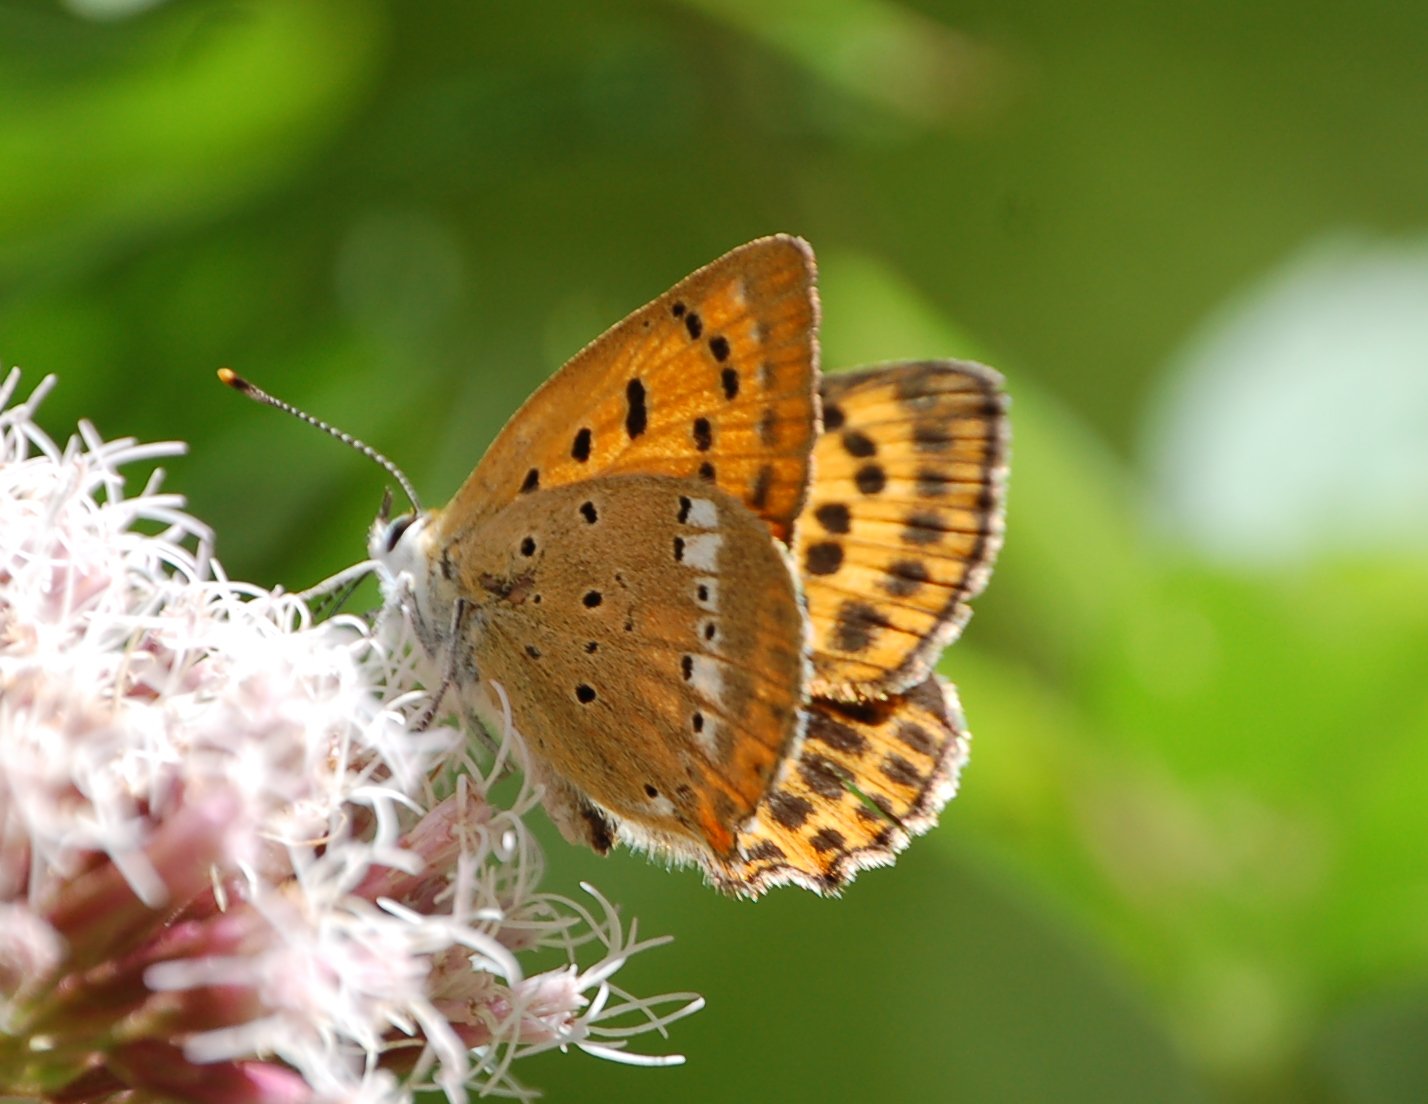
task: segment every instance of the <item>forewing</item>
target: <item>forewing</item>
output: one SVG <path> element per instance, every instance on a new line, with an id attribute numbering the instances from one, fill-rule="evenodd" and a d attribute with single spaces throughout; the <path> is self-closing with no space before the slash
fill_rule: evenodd
<path id="1" fill-rule="evenodd" d="M 817 308 L 813 254 L 801 239 L 777 235 L 745 244 L 697 272 L 593 341 L 532 395 L 509 422 L 445 512 L 446 524 L 479 522 L 520 495 L 607 475 L 642 473 L 698 479 L 735 497 L 762 518 L 774 534 L 786 542 L 807 490 L 809 453 L 816 426 Z"/>

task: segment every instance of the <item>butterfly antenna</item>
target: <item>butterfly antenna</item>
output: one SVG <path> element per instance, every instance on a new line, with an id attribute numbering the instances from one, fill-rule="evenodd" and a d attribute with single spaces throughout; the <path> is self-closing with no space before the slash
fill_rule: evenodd
<path id="1" fill-rule="evenodd" d="M 262 390 L 227 367 L 218 369 L 218 377 L 221 382 L 256 402 L 278 409 L 326 433 L 362 454 L 383 468 L 398 484 L 417 512 L 421 512 L 422 508 L 414 487 L 402 471 L 383 454 L 359 439 Z"/>

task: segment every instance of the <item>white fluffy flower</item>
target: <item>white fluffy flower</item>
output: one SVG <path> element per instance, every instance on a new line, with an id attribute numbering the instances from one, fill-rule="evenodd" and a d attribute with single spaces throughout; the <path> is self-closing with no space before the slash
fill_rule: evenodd
<path id="1" fill-rule="evenodd" d="M 40 1098 L 216 1101 L 403 1100 L 436 1085 L 457 1101 L 471 1088 L 526 1096 L 509 1071 L 514 1058 L 558 1045 L 618 1057 L 629 1034 L 663 1027 L 701 1004 L 687 994 L 640 1001 L 612 987 L 611 974 L 643 947 L 597 895 L 598 910 L 538 890 L 542 858 L 523 821 L 535 798 L 524 789 L 509 809 L 488 802 L 487 779 L 466 756 L 466 734 L 444 726 L 413 732 L 406 712 L 420 712 L 405 626 L 392 618 L 375 632 L 348 616 L 315 624 L 301 599 L 229 581 L 209 554 L 211 535 L 153 480 L 129 497 L 119 469 L 179 452 L 179 446 L 103 442 L 89 425 L 61 449 L 34 424 L 33 411 L 51 381 L 14 407 L 15 372 L 0 387 L 0 1092 Z M 518 956 L 551 946 L 566 952 L 567 965 L 527 977 Z"/>

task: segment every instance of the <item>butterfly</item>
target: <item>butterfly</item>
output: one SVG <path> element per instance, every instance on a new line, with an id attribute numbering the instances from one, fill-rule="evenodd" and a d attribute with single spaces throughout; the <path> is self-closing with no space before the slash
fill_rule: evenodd
<path id="1" fill-rule="evenodd" d="M 533 394 L 508 422 L 448 506 L 377 523 L 369 544 L 389 607 L 406 612 L 447 693 L 489 718 L 505 697 L 551 819 L 566 838 L 603 854 L 619 843 L 697 865 L 726 893 L 752 896 L 783 881 L 834 892 L 863 867 L 884 863 L 937 817 L 965 757 L 966 734 L 953 691 L 930 668 L 964 622 L 1000 545 L 1006 469 L 1005 401 L 996 372 L 967 362 L 901 362 L 825 379 L 819 375 L 814 259 L 803 240 L 781 235 L 752 241 L 694 273 L 590 343 Z"/>

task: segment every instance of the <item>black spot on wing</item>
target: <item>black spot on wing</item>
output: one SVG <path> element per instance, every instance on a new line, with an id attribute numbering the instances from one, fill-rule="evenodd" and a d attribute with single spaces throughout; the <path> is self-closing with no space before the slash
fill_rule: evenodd
<path id="1" fill-rule="evenodd" d="M 831 761 L 820 755 L 814 754 L 805 754 L 800 757 L 798 767 L 800 775 L 810 791 L 825 799 L 833 800 L 841 798 L 846 793 L 845 776 Z"/>
<path id="2" fill-rule="evenodd" d="M 627 434 L 632 440 L 645 433 L 648 423 L 648 411 L 646 401 L 646 390 L 640 379 L 632 379 L 626 385 L 627 409 L 625 423 Z"/>
<path id="3" fill-rule="evenodd" d="M 922 778 L 916 767 L 896 753 L 887 755 L 880 765 L 882 773 L 894 784 L 907 787 L 915 787 L 921 784 Z"/>
<path id="4" fill-rule="evenodd" d="M 906 543 L 916 546 L 924 546 L 939 543 L 945 534 L 943 518 L 937 513 L 929 511 L 911 513 L 906 517 L 902 537 Z"/>
<path id="5" fill-rule="evenodd" d="M 855 474 L 854 481 L 860 491 L 864 494 L 869 495 L 878 494 L 885 488 L 887 480 L 886 472 L 880 464 L 874 463 L 868 463 L 860 467 Z"/>
<path id="6" fill-rule="evenodd" d="M 877 454 L 877 445 L 868 435 L 856 430 L 849 430 L 844 432 L 841 438 L 844 449 L 852 456 L 856 458 L 869 458 Z"/>
<path id="7" fill-rule="evenodd" d="M 772 466 L 764 463 L 758 470 L 749 500 L 751 505 L 757 510 L 762 510 L 767 504 L 769 495 L 771 491 L 774 474 Z"/>
<path id="8" fill-rule="evenodd" d="M 762 444 L 773 445 L 777 439 L 777 414 L 773 407 L 766 407 L 762 410 L 757 426 L 757 433 Z"/>
<path id="9" fill-rule="evenodd" d="M 910 749 L 924 756 L 934 756 L 937 751 L 937 742 L 927 730 L 921 726 L 907 721 L 903 721 L 898 723 L 894 730 L 896 737 Z"/>
<path id="10" fill-rule="evenodd" d="M 801 827 L 812 813 L 814 806 L 806 799 L 780 790 L 769 795 L 766 803 L 769 812 L 775 821 L 784 827 L 792 830 Z"/>
<path id="11" fill-rule="evenodd" d="M 917 451 L 927 453 L 941 453 L 949 451 L 955 444 L 956 440 L 949 426 L 935 421 L 922 421 L 915 424 L 913 430 L 913 443 Z"/>
<path id="12" fill-rule="evenodd" d="M 860 755 L 866 752 L 868 745 L 866 738 L 852 726 L 833 719 L 824 712 L 819 711 L 812 714 L 807 732 L 809 738 L 821 742 L 842 753 L 849 755 Z"/>
<path id="13" fill-rule="evenodd" d="M 808 546 L 805 555 L 805 569 L 812 576 L 825 576 L 834 574 L 840 569 L 844 558 L 844 550 L 842 544 L 836 541 L 822 541 Z"/>
<path id="14" fill-rule="evenodd" d="M 921 560 L 901 559 L 890 564 L 882 584 L 884 590 L 893 597 L 908 597 L 914 594 L 928 582 L 930 576 L 926 566 Z"/>
<path id="15" fill-rule="evenodd" d="M 944 473 L 934 468 L 929 467 L 918 469 L 916 473 L 916 487 L 918 495 L 924 497 L 942 497 L 949 493 L 951 482 Z"/>
<path id="16" fill-rule="evenodd" d="M 833 637 L 834 646 L 843 652 L 856 653 L 865 650 L 873 643 L 883 626 L 878 610 L 867 603 L 855 600 L 842 602 L 837 615 Z"/>
<path id="17" fill-rule="evenodd" d="M 839 534 L 846 534 L 850 531 L 851 523 L 850 511 L 847 505 L 842 503 L 825 503 L 816 508 L 815 517 L 823 528 L 830 533 Z"/>

